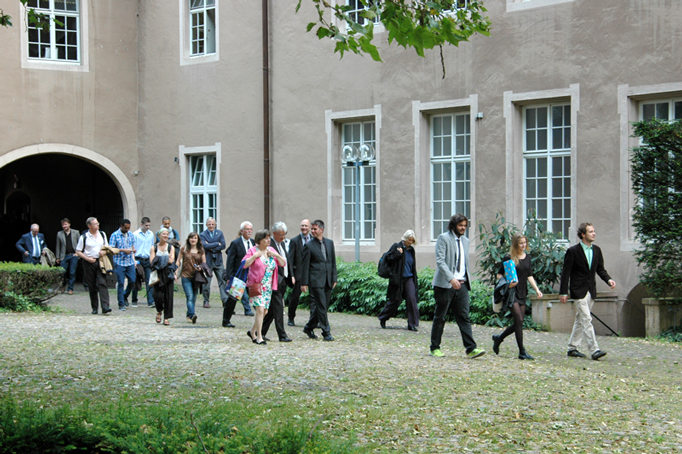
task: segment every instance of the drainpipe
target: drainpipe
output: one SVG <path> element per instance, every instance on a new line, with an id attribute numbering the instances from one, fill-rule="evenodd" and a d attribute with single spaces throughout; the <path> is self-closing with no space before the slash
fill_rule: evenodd
<path id="1" fill-rule="evenodd" d="M 270 137 L 269 133 L 270 127 L 270 108 L 269 85 L 269 37 L 268 0 L 262 0 L 262 36 L 263 74 L 263 144 L 264 174 L 264 228 L 270 228 L 270 150 Z"/>

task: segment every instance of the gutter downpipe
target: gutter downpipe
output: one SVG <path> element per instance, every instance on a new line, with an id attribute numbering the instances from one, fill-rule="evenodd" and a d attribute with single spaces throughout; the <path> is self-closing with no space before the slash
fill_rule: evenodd
<path id="1" fill-rule="evenodd" d="M 270 228 L 270 133 L 270 123 L 269 70 L 269 35 L 268 0 L 262 0 L 262 36 L 263 74 L 263 147 L 264 173 L 264 228 Z"/>

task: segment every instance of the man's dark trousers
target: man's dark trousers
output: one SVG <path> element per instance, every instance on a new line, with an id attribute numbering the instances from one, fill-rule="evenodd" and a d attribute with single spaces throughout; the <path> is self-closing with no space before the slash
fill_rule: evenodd
<path id="1" fill-rule="evenodd" d="M 276 330 L 280 339 L 288 337 L 285 330 L 283 318 L 284 306 L 283 299 L 286 288 L 284 284 L 284 288 L 273 291 L 270 306 L 267 314 L 265 315 L 262 326 L 262 336 L 266 335 L 272 322 L 274 321 Z"/>
<path id="2" fill-rule="evenodd" d="M 309 287 L 309 296 L 310 316 L 309 320 L 305 326 L 305 330 L 310 332 L 319 326 L 322 330 L 323 335 L 327 335 L 330 334 L 330 327 L 328 320 L 327 312 L 331 296 L 332 289 L 327 286 L 323 287 Z"/>
<path id="3" fill-rule="evenodd" d="M 98 259 L 93 264 L 83 259 L 84 273 L 84 282 L 87 283 L 92 309 L 94 311 L 98 310 L 98 307 L 101 303 L 102 311 L 109 311 L 109 294 L 105 276 L 101 271 Z"/>
<path id="4" fill-rule="evenodd" d="M 434 287 L 434 296 L 436 303 L 436 308 L 432 327 L 431 342 L 431 351 L 440 349 L 440 345 L 445 322 L 446 315 L 450 306 L 452 306 L 454 316 L 461 333 L 462 341 L 467 353 L 473 351 L 477 346 L 473 338 L 469 313 L 469 292 L 464 282 L 458 291 L 453 288 L 447 289 L 439 287 Z"/>

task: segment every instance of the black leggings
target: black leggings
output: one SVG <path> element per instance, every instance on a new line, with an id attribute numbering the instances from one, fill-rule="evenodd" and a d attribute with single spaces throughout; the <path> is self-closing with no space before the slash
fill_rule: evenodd
<path id="1" fill-rule="evenodd" d="M 514 333 L 516 338 L 517 344 L 520 352 L 524 351 L 523 340 L 523 323 L 525 315 L 525 300 L 521 302 L 517 300 L 512 305 L 511 311 L 514 321 L 513 325 L 507 327 L 501 335 L 500 337 L 502 341 L 511 334 Z"/>

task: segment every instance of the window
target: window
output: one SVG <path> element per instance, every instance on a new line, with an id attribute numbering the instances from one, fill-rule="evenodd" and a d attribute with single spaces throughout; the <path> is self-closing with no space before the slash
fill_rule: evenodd
<path id="1" fill-rule="evenodd" d="M 206 154 L 204 155 L 193 155 L 189 157 L 190 171 L 190 205 L 191 229 L 195 232 L 200 232 L 204 229 L 204 225 L 206 218 L 211 217 L 218 219 L 217 212 L 217 176 L 216 155 L 212 154 Z"/>
<path id="2" fill-rule="evenodd" d="M 216 50 L 215 0 L 190 0 L 190 56 L 200 56 L 214 54 Z"/>
<path id="3" fill-rule="evenodd" d="M 354 21 L 363 26 L 368 19 L 361 15 L 362 12 L 370 9 L 371 6 L 375 4 L 375 0 L 364 0 L 365 4 L 364 5 L 362 0 L 347 0 L 346 4 L 351 8 L 346 12 Z M 378 16 L 373 19 L 374 24 L 381 22 Z"/>
<path id="4" fill-rule="evenodd" d="M 668 99 L 666 100 L 661 100 L 641 102 L 640 105 L 640 119 L 646 121 L 655 118 L 665 121 L 678 120 L 682 119 L 682 99 Z"/>
<path id="5" fill-rule="evenodd" d="M 360 204 L 360 241 L 367 240 L 374 241 L 375 237 L 376 221 L 376 158 L 360 168 L 360 178 L 359 182 L 360 190 L 359 198 Z M 342 162 L 343 212 L 343 240 L 355 240 L 356 187 L 357 168 Z M 370 145 L 376 149 L 375 121 L 362 122 L 344 123 L 342 127 L 342 146 L 353 145 L 359 148 L 363 144 Z"/>
<path id="6" fill-rule="evenodd" d="M 27 6 L 35 9 L 37 13 L 44 14 L 50 18 L 50 25 L 49 30 L 42 30 L 29 23 L 27 26 L 28 30 L 28 59 L 80 63 L 80 40 L 79 7 L 78 0 L 29 0 Z"/>
<path id="7" fill-rule="evenodd" d="M 547 229 L 553 232 L 563 234 L 564 238 L 568 238 L 571 218 L 571 104 L 529 106 L 524 108 L 524 135 L 523 139 L 524 161 L 524 216 L 532 209 L 537 213 L 538 219 L 545 221 Z"/>
<path id="8" fill-rule="evenodd" d="M 459 114 L 435 115 L 431 117 L 431 204 L 432 222 L 431 236 L 434 240 L 447 229 L 450 218 L 454 213 L 462 213 L 471 219 L 471 158 L 470 149 L 471 145 L 470 116 L 469 112 Z"/>

